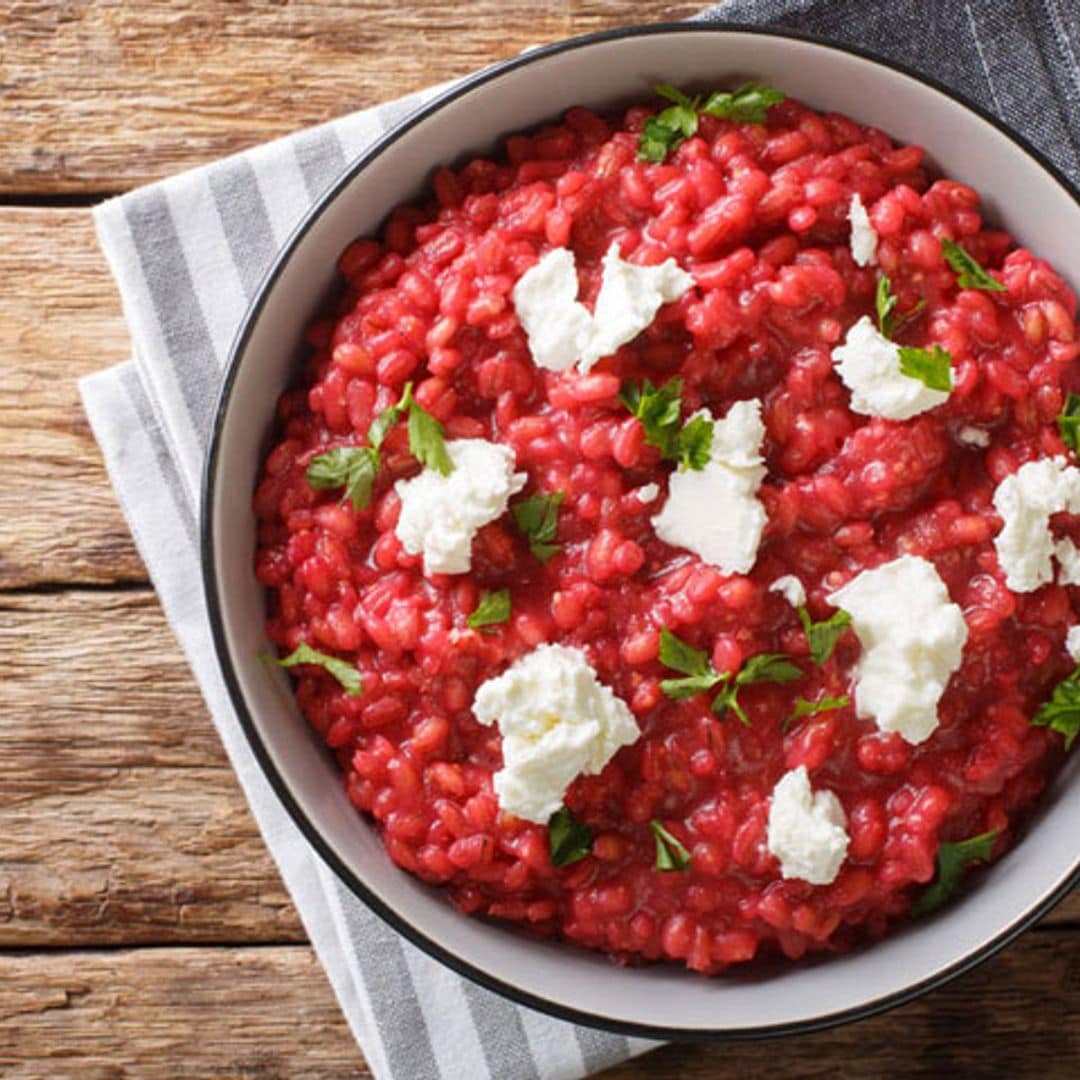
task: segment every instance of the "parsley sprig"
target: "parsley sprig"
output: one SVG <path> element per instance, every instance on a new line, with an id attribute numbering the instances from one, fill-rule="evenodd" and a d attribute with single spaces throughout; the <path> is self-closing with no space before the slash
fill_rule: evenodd
<path id="1" fill-rule="evenodd" d="M 549 854 L 553 866 L 560 867 L 569 865 L 586 857 L 592 850 L 594 836 L 590 827 L 576 820 L 569 809 L 563 805 L 549 818 L 548 829 Z"/>
<path id="2" fill-rule="evenodd" d="M 358 696 L 362 694 L 362 678 L 354 664 L 315 649 L 305 643 L 300 643 L 288 657 L 279 658 L 263 654 L 260 659 L 263 663 L 284 668 L 289 668 L 303 664 L 320 666 L 338 681 L 349 696 Z"/>
<path id="3" fill-rule="evenodd" d="M 528 539 L 531 552 L 541 563 L 545 563 L 560 550 L 560 545 L 554 542 L 557 533 L 559 509 L 565 497 L 562 491 L 548 494 L 538 494 L 518 501 L 510 508 L 517 527 Z"/>
<path id="4" fill-rule="evenodd" d="M 683 381 L 677 376 L 658 388 L 647 379 L 639 386 L 629 381 L 624 382 L 620 390 L 619 399 L 633 415 L 640 420 L 644 429 L 646 442 L 660 450 L 662 458 L 679 462 L 681 469 L 703 469 L 710 460 L 714 423 L 703 416 L 693 416 L 684 425 L 681 420 Z"/>
<path id="5" fill-rule="evenodd" d="M 897 313 L 898 297 L 891 291 L 891 281 L 887 274 L 882 273 L 878 280 L 875 297 L 875 305 L 879 332 L 885 337 L 892 340 L 896 332 L 903 324 L 916 316 L 926 305 L 925 298 L 920 297 L 914 306 L 904 313 Z"/>
<path id="6" fill-rule="evenodd" d="M 811 656 L 815 664 L 820 666 L 825 664 L 832 654 L 839 639 L 851 623 L 851 617 L 848 612 L 839 609 L 827 619 L 822 621 L 814 621 L 805 605 L 798 607 L 798 615 L 806 635 Z"/>
<path id="7" fill-rule="evenodd" d="M 900 370 L 904 375 L 918 380 L 931 389 L 947 392 L 952 391 L 952 355 L 939 345 L 934 344 L 929 348 L 898 346 Z M 925 299 L 920 299 L 913 308 L 901 314 L 896 312 L 898 299 L 891 289 L 891 282 L 887 275 L 881 274 L 878 281 L 875 297 L 875 305 L 878 327 L 881 335 L 891 340 L 900 327 L 916 315 L 925 305 Z"/>
<path id="8" fill-rule="evenodd" d="M 800 695 L 795 700 L 793 712 L 783 726 L 785 733 L 790 726 L 802 718 L 848 707 L 851 699 L 846 695 L 834 697 L 824 696 L 816 700 L 809 700 Z"/>
<path id="9" fill-rule="evenodd" d="M 652 819 L 649 824 L 655 840 L 655 868 L 662 872 L 684 871 L 690 867 L 691 855 L 687 848 L 657 819 Z"/>
<path id="10" fill-rule="evenodd" d="M 952 371 L 952 355 L 937 343 L 928 348 L 902 346 L 898 349 L 900 370 L 903 375 L 917 379 L 930 389 L 949 393 L 953 390 Z"/>
<path id="11" fill-rule="evenodd" d="M 454 467 L 445 446 L 445 432 L 441 423 L 416 402 L 412 394 L 413 383 L 405 385 L 400 401 L 381 411 L 368 429 L 368 446 L 341 446 L 312 458 L 306 470 L 307 481 L 313 490 L 330 490 L 344 487 L 344 495 L 356 510 L 369 506 L 375 480 L 381 466 L 381 447 L 390 429 L 407 413 L 410 452 L 424 465 L 434 469 L 444 476 L 450 474 Z"/>
<path id="12" fill-rule="evenodd" d="M 735 713 L 744 725 L 750 726 L 750 720 L 738 700 L 738 693 L 741 688 L 752 683 L 765 682 L 784 684 L 799 678 L 803 674 L 800 668 L 784 655 L 776 653 L 760 653 L 747 659 L 737 673 L 715 671 L 706 653 L 684 642 L 666 628 L 661 628 L 659 658 L 665 666 L 682 674 L 682 678 L 661 680 L 661 691 L 672 700 L 683 700 L 702 692 L 708 692 L 720 687 L 710 706 L 721 717 L 729 710 Z"/>
<path id="13" fill-rule="evenodd" d="M 1031 719 L 1031 723 L 1036 726 L 1043 726 L 1064 736 L 1066 750 L 1070 748 L 1080 732 L 1080 665 L 1071 674 L 1057 684 L 1049 700 L 1042 704 Z"/>
<path id="14" fill-rule="evenodd" d="M 468 628 L 481 630 L 481 632 L 492 633 L 491 626 L 509 621 L 511 609 L 510 590 L 506 588 L 493 592 L 485 590 L 482 594 L 477 606 L 467 619 Z"/>
<path id="15" fill-rule="evenodd" d="M 741 123 L 764 124 L 769 107 L 784 100 L 786 95 L 779 90 L 757 82 L 747 82 L 732 92 L 716 91 L 710 94 L 691 97 L 672 85 L 661 83 L 654 86 L 655 93 L 673 103 L 646 122 L 639 140 L 638 151 L 639 160 L 655 163 L 663 162 L 672 151 L 697 132 L 700 115 L 708 115 Z"/>
<path id="16" fill-rule="evenodd" d="M 969 288 L 997 292 L 1007 291 L 1006 286 L 994 278 L 957 242 L 946 238 L 941 241 L 943 254 L 946 261 L 957 275 L 957 285 L 962 288 Z"/>
<path id="17" fill-rule="evenodd" d="M 939 847 L 936 860 L 936 873 L 932 881 L 916 900 L 911 909 L 912 917 L 917 918 L 933 912 L 945 905 L 959 890 L 964 870 L 971 865 L 987 862 L 991 856 L 993 846 L 998 834 L 996 831 L 990 831 L 956 842 L 943 842 Z"/>
<path id="18" fill-rule="evenodd" d="M 1057 423 L 1061 437 L 1066 446 L 1076 452 L 1080 452 L 1080 395 L 1070 391 L 1067 396 L 1063 412 L 1056 417 Z"/>

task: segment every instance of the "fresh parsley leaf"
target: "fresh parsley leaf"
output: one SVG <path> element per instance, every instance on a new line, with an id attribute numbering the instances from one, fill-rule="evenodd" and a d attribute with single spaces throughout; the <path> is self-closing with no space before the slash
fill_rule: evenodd
<path id="1" fill-rule="evenodd" d="M 935 344 L 929 349 L 902 346 L 898 349 L 901 373 L 909 377 L 917 379 L 930 389 L 950 393 L 953 387 L 952 376 L 952 355 L 939 345 Z"/>
<path id="2" fill-rule="evenodd" d="M 681 395 L 683 386 L 681 378 L 675 377 L 661 387 L 656 387 L 646 378 L 640 388 L 630 382 L 624 382 L 621 388 L 619 398 L 632 414 L 640 420 L 644 429 L 646 442 L 660 450 L 663 457 L 672 459 L 675 455 L 681 416 Z"/>
<path id="3" fill-rule="evenodd" d="M 683 142 L 696 133 L 701 113 L 742 123 L 764 123 L 768 107 L 785 99 L 785 94 L 762 84 L 749 82 L 732 92 L 713 92 L 703 103 L 700 96 L 692 98 L 670 84 L 662 83 L 654 87 L 655 93 L 674 103 L 645 122 L 638 144 L 638 159 L 659 164 Z"/>
<path id="4" fill-rule="evenodd" d="M 712 702 L 712 710 L 721 716 L 728 710 L 734 711 L 744 724 L 749 725 L 750 721 L 737 699 L 738 690 L 743 686 L 758 682 L 787 683 L 802 676 L 802 670 L 782 653 L 763 653 L 750 657 L 735 675 L 716 672 L 707 654 L 684 642 L 665 628 L 661 628 L 659 658 L 664 665 L 683 674 L 685 678 L 661 680 L 660 686 L 663 693 L 673 700 L 683 700 L 701 692 L 707 692 L 721 684 L 721 689 Z"/>
<path id="5" fill-rule="evenodd" d="M 263 654 L 259 659 L 264 663 L 285 668 L 289 668 L 302 664 L 310 664 L 320 666 L 329 674 L 334 677 L 350 696 L 359 696 L 362 692 L 362 678 L 355 665 L 347 661 L 329 655 L 313 648 L 305 643 L 301 643 L 288 657 L 278 658 Z"/>
<path id="6" fill-rule="evenodd" d="M 1057 416 L 1057 423 L 1063 442 L 1075 452 L 1080 452 L 1080 395 L 1069 391 L 1067 396 L 1063 412 Z"/>
<path id="7" fill-rule="evenodd" d="M 510 508 L 518 529 L 529 539 L 530 550 L 541 563 L 546 563 L 561 547 L 554 542 L 557 531 L 559 509 L 565 497 L 563 492 L 556 492 L 549 494 L 538 494 L 519 501 Z"/>
<path id="8" fill-rule="evenodd" d="M 676 439 L 677 455 L 682 469 L 702 470 L 710 462 L 714 427 L 714 422 L 705 416 L 695 415 L 689 419 L 679 432 Z"/>
<path id="9" fill-rule="evenodd" d="M 620 401 L 640 420 L 645 431 L 646 442 L 660 450 L 662 459 L 679 461 L 681 468 L 703 469 L 710 459 L 714 423 L 705 416 L 693 416 L 684 426 L 681 422 L 683 380 L 677 377 L 660 387 L 655 387 L 647 378 L 640 387 L 630 382 L 624 382 L 620 391 Z"/>
<path id="10" fill-rule="evenodd" d="M 649 822 L 650 827 L 655 839 L 655 869 L 664 872 L 681 871 L 689 868 L 691 860 L 691 854 L 683 844 L 665 828 L 659 820 L 654 819 Z"/>
<path id="11" fill-rule="evenodd" d="M 883 272 L 878 279 L 875 297 L 875 303 L 878 326 L 880 333 L 885 337 L 891 339 L 894 331 L 894 312 L 898 302 L 896 295 L 892 293 L 890 278 Z"/>
<path id="12" fill-rule="evenodd" d="M 354 509 L 364 508 L 370 503 L 374 482 L 380 466 L 380 456 L 377 450 L 370 447 L 339 447 L 312 458 L 307 467 L 306 476 L 308 483 L 313 490 L 327 490 L 344 487 L 346 496 L 351 502 Z"/>
<path id="13" fill-rule="evenodd" d="M 591 853 L 594 838 L 592 830 L 585 824 L 577 821 L 567 807 L 563 806 L 552 815 L 548 823 L 549 854 L 552 864 L 557 867 L 569 865 L 582 859 Z"/>
<path id="14" fill-rule="evenodd" d="M 442 424 L 433 416 L 413 400 L 409 404 L 408 430 L 410 452 L 425 466 L 447 477 L 453 471 L 454 465 L 445 447 L 445 431 Z"/>
<path id="15" fill-rule="evenodd" d="M 987 862 L 991 856 L 993 846 L 998 834 L 996 831 L 989 831 L 958 842 L 943 842 L 938 848 L 935 877 L 916 900 L 911 909 L 912 918 L 921 917 L 937 910 L 950 900 L 959 889 L 964 870 L 971 865 Z"/>
<path id="16" fill-rule="evenodd" d="M 510 592 L 508 587 L 494 592 L 484 591 L 477 606 L 467 619 L 468 628 L 480 629 L 509 621 L 511 606 Z"/>
<path id="17" fill-rule="evenodd" d="M 1007 291 L 1005 286 L 994 278 L 958 243 L 946 238 L 942 240 L 942 249 L 945 260 L 957 275 L 957 285 L 963 288 L 971 288 L 986 291 Z"/>
<path id="18" fill-rule="evenodd" d="M 408 409 L 412 401 L 412 382 L 407 382 L 404 388 L 401 397 L 397 403 L 382 410 L 369 427 L 368 439 L 372 447 L 379 449 L 389 431 L 401 418 Z"/>
<path id="19" fill-rule="evenodd" d="M 751 81 L 744 84 L 731 93 L 718 91 L 710 95 L 700 110 L 704 114 L 741 123 L 764 124 L 768 108 L 785 100 L 786 94 L 772 87 Z"/>
<path id="20" fill-rule="evenodd" d="M 770 682 L 780 684 L 785 684 L 799 678 L 803 673 L 799 667 L 782 654 L 772 653 L 762 653 L 751 657 L 745 662 L 733 679 L 723 686 L 712 704 L 713 711 L 722 717 L 727 710 L 734 712 L 745 726 L 750 726 L 750 720 L 737 698 L 738 690 L 743 686 L 758 682 Z"/>
<path id="21" fill-rule="evenodd" d="M 719 678 L 713 670 L 707 654 L 683 641 L 665 627 L 660 630 L 659 659 L 664 665 L 685 675 L 696 676 L 712 675 Z"/>
<path id="22" fill-rule="evenodd" d="M 1080 665 L 1073 673 L 1061 681 L 1054 689 L 1050 699 L 1042 704 L 1032 718 L 1031 723 L 1036 726 L 1044 726 L 1064 736 L 1066 749 L 1070 749 L 1080 731 Z"/>
<path id="23" fill-rule="evenodd" d="M 807 637 L 811 658 L 816 665 L 824 665 L 831 655 L 839 639 L 851 622 L 851 617 L 846 611 L 838 610 L 828 619 L 820 622 L 813 621 L 806 606 L 802 605 L 798 609 L 799 618 Z"/>
<path id="24" fill-rule="evenodd" d="M 846 695 L 835 697 L 824 696 L 814 701 L 809 700 L 800 695 L 795 700 L 793 712 L 782 725 L 782 729 L 785 733 L 792 724 L 805 717 L 836 710 L 850 706 L 850 698 Z"/>
<path id="25" fill-rule="evenodd" d="M 913 307 L 901 314 L 896 313 L 898 298 L 891 290 L 891 281 L 887 275 L 881 274 L 878 280 L 875 298 L 875 305 L 879 330 L 883 337 L 892 339 L 899 328 L 916 315 L 926 306 L 925 298 L 920 297 Z"/>

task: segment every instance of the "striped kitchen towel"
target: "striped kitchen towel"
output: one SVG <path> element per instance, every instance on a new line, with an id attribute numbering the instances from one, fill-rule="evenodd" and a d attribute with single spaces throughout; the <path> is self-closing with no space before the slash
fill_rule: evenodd
<path id="1" fill-rule="evenodd" d="M 402 939 L 363 906 L 315 856 L 269 787 L 244 738 L 217 669 L 201 593 L 196 510 L 205 443 L 226 355 L 241 317 L 276 251 L 312 204 L 349 162 L 389 128 L 441 88 L 370 109 L 105 202 L 95 212 L 100 241 L 119 286 L 133 345 L 133 359 L 82 380 L 82 397 L 116 491 L 169 621 L 195 673 L 236 773 L 370 1068 L 379 1080 L 526 1080 L 571 1080 L 648 1049 L 652 1043 L 573 1026 L 511 1003 L 450 972 Z M 1080 174 L 1080 123 L 1065 105 L 1080 98 L 1075 0 L 1050 0 L 1005 6 L 990 0 L 943 0 L 935 4 L 870 4 L 860 0 L 731 0 L 704 13 L 701 18 L 785 25 L 872 47 L 950 82 L 1021 128 L 1073 178 Z"/>

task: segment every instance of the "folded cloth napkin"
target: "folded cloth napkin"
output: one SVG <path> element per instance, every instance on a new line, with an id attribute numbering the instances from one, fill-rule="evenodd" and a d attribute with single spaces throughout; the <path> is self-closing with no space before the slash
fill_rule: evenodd
<path id="1" fill-rule="evenodd" d="M 329 183 L 377 137 L 441 88 L 354 114 L 106 202 L 94 211 L 100 242 L 117 281 L 133 343 L 133 358 L 81 381 L 85 407 L 125 514 L 169 621 L 192 667 L 248 801 L 372 1072 L 381 1080 L 513 1080 L 578 1078 L 656 1045 L 565 1023 L 508 1002 L 447 970 L 395 934 L 351 894 L 313 853 L 271 790 L 246 743 L 217 669 L 200 588 L 196 509 L 205 444 L 225 357 L 241 316 L 278 247 Z M 1004 6 L 992 0 L 941 0 L 934 4 L 875 4 L 860 0 L 729 0 L 698 16 L 708 21 L 769 22 L 868 46 L 950 83 L 1019 127 L 1073 178 L 1080 176 L 1080 117 L 1066 105 L 1080 100 L 1080 41 L 1075 0 L 1054 0 Z"/>

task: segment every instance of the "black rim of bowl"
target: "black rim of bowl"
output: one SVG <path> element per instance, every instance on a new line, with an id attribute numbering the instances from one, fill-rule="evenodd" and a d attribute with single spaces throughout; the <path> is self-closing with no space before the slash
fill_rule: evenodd
<path id="1" fill-rule="evenodd" d="M 201 515 L 201 553 L 203 585 L 217 658 L 234 708 L 253 752 L 277 796 L 312 847 L 360 900 L 412 943 L 463 976 L 514 1001 L 564 1020 L 630 1036 L 668 1040 L 709 1039 L 758 1039 L 813 1032 L 868 1017 L 909 1002 L 963 974 L 998 952 L 1046 913 L 1080 881 L 1080 858 L 1063 880 L 1019 918 L 979 948 L 957 962 L 904 989 L 851 1008 L 807 1020 L 775 1025 L 706 1029 L 668 1027 L 630 1022 L 572 1008 L 536 995 L 488 974 L 427 936 L 384 903 L 343 862 L 300 807 L 276 767 L 247 708 L 228 649 L 217 585 L 212 511 L 223 428 L 240 361 L 270 291 L 298 244 L 338 194 L 369 164 L 410 129 L 458 97 L 512 70 L 537 63 L 550 56 L 613 40 L 670 33 L 722 34 L 737 33 L 790 39 L 857 56 L 907 76 L 939 92 L 992 125 L 1051 175 L 1080 207 L 1080 193 L 1061 171 L 1027 140 L 982 107 L 933 78 L 863 48 L 832 41 L 799 31 L 725 23 L 675 23 L 623 27 L 572 38 L 537 48 L 466 77 L 390 129 L 348 167 L 314 205 L 281 248 L 248 307 L 233 344 L 216 406 L 203 479 Z"/>

